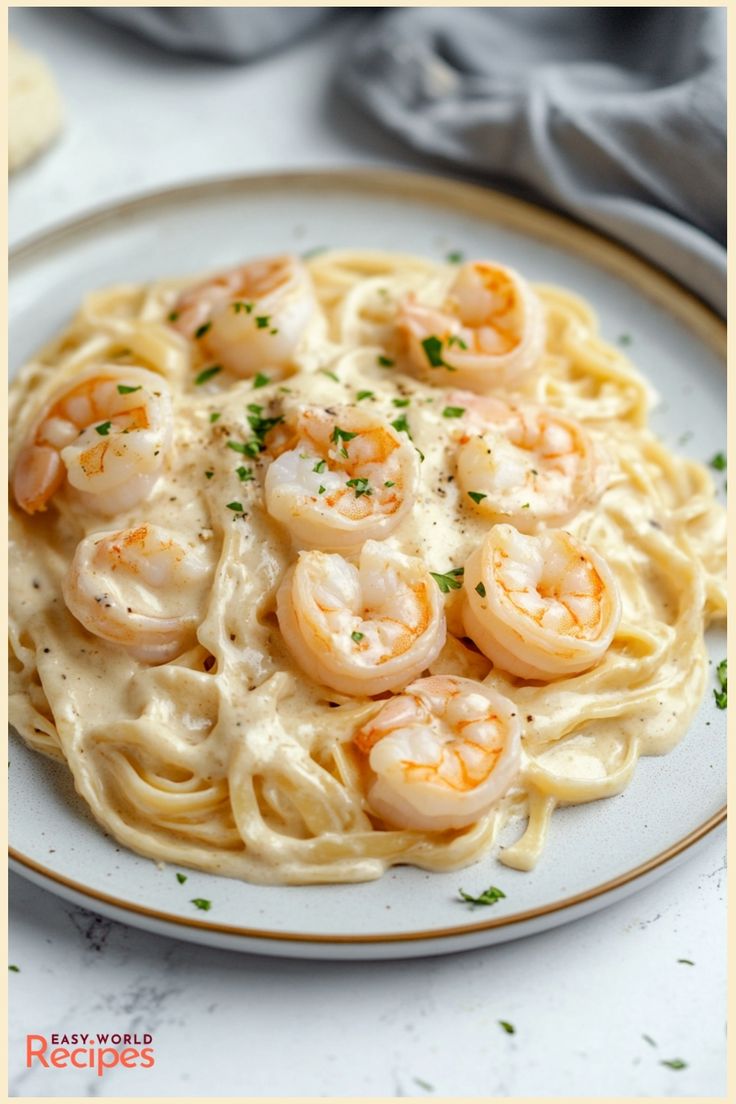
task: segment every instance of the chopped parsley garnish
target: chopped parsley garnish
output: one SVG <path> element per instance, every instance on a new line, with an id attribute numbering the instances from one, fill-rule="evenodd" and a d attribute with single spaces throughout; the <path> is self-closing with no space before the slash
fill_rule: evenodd
<path id="1" fill-rule="evenodd" d="M 20 972 L 20 968 L 16 965 L 15 964 L 11 964 L 7 967 L 9 971 L 18 973 Z"/>
<path id="2" fill-rule="evenodd" d="M 681 1070 L 687 1068 L 687 1063 L 678 1057 L 674 1059 L 666 1060 L 661 1060 L 660 1064 L 674 1070 Z"/>
<path id="3" fill-rule="evenodd" d="M 512 1035 L 516 1033 L 515 1026 L 509 1022 L 504 1020 L 499 1020 L 498 1023 L 501 1027 L 507 1034 Z"/>
<path id="4" fill-rule="evenodd" d="M 318 488 L 318 494 L 321 495 L 325 493 L 326 489 L 325 485 L 320 485 Z"/>
<path id="5" fill-rule="evenodd" d="M 392 404 L 394 407 L 401 408 L 408 407 L 410 404 L 410 399 L 406 398 L 399 399 L 397 398 L 392 399 Z"/>
<path id="6" fill-rule="evenodd" d="M 254 477 L 252 470 L 243 466 L 241 466 L 236 469 L 236 472 L 241 482 L 246 482 L 253 481 Z"/>
<path id="7" fill-rule="evenodd" d="M 676 961 L 680 964 L 685 964 L 693 966 L 696 964 L 691 960 L 685 958 L 681 958 Z"/>
<path id="8" fill-rule="evenodd" d="M 395 366 L 395 361 L 392 359 L 384 355 L 379 355 L 377 358 L 377 362 L 379 366 L 386 368 L 390 368 Z"/>
<path id="9" fill-rule="evenodd" d="M 244 509 L 241 503 L 236 501 L 226 504 L 227 508 L 235 513 L 243 513 Z"/>
<path id="10" fill-rule="evenodd" d="M 437 336 L 433 335 L 423 340 L 421 343 L 428 361 L 431 367 L 444 367 L 446 366 L 442 357 L 442 342 Z"/>
<path id="11" fill-rule="evenodd" d="M 354 490 L 356 497 L 360 498 L 363 494 L 369 496 L 373 494 L 373 491 L 370 487 L 368 478 L 364 477 L 357 477 L 347 481 L 346 485 Z"/>
<path id="12" fill-rule="evenodd" d="M 625 333 L 618 336 L 618 344 L 623 347 L 626 347 L 632 344 L 632 339 L 631 335 Z"/>
<path id="13" fill-rule="evenodd" d="M 356 643 L 360 643 L 364 637 L 364 634 L 356 630 L 351 633 L 351 639 Z"/>
<path id="14" fill-rule="evenodd" d="M 214 471 L 212 470 L 206 470 L 205 473 L 204 473 L 207 479 L 211 479 L 214 475 Z"/>
<path id="15" fill-rule="evenodd" d="M 270 324 L 270 316 L 266 315 L 267 316 L 256 316 L 255 321 L 258 328 L 263 329 L 268 328 Z"/>
<path id="16" fill-rule="evenodd" d="M 109 433 L 112 424 L 111 421 L 107 421 L 96 426 L 95 428 L 97 433 L 102 436 L 107 436 Z"/>
<path id="17" fill-rule="evenodd" d="M 528 502 L 526 503 L 524 503 L 521 508 L 525 509 L 530 508 L 530 503 Z"/>
<path id="18" fill-rule="evenodd" d="M 367 399 L 371 399 L 375 397 L 373 392 L 369 390 L 362 390 L 357 393 L 356 398 L 357 401 L 361 401 Z"/>
<path id="19" fill-rule="evenodd" d="M 178 320 L 179 316 L 179 312 L 173 309 L 168 315 L 168 321 L 173 323 Z"/>
<path id="20" fill-rule="evenodd" d="M 258 389 L 267 386 L 270 382 L 270 378 L 264 374 L 259 372 L 254 378 L 253 387 L 254 389 Z"/>
<path id="21" fill-rule="evenodd" d="M 336 373 L 330 370 L 326 369 L 319 369 L 320 373 L 331 379 L 336 382 L 340 382 L 338 377 Z"/>
<path id="22" fill-rule="evenodd" d="M 201 325 L 197 328 L 194 335 L 196 339 L 202 338 L 210 329 L 212 325 L 212 321 L 207 321 Z"/>
<path id="23" fill-rule="evenodd" d="M 414 1077 L 413 1079 L 415 1084 L 421 1088 L 429 1092 L 434 1092 L 434 1085 L 419 1077 Z"/>
<path id="24" fill-rule="evenodd" d="M 247 443 L 242 451 L 251 456 L 255 456 L 265 448 L 265 435 L 284 420 L 282 415 L 264 418 L 262 416 L 263 407 L 254 403 L 247 405 L 248 415 L 248 423 L 254 435 L 253 439 Z"/>
<path id="25" fill-rule="evenodd" d="M 657 1045 L 655 1041 L 652 1037 L 647 1034 L 642 1034 L 642 1039 L 646 1042 L 652 1047 L 656 1047 Z"/>
<path id="26" fill-rule="evenodd" d="M 443 574 L 441 573 L 429 572 L 439 587 L 442 593 L 448 593 L 452 590 L 456 590 L 461 588 L 462 584 L 459 579 L 464 573 L 464 568 L 454 568 Z"/>
<path id="27" fill-rule="evenodd" d="M 448 348 L 455 346 L 459 347 L 462 350 L 467 350 L 468 347 L 466 342 L 458 335 L 451 335 L 447 340 L 447 344 Z"/>
<path id="28" fill-rule="evenodd" d="M 727 708 L 727 660 L 725 659 L 718 664 L 716 671 L 716 675 L 720 685 L 720 690 L 713 691 L 716 704 L 719 709 L 723 710 Z"/>
<path id="29" fill-rule="evenodd" d="M 385 481 L 384 484 L 385 487 L 390 488 L 396 485 L 394 481 Z"/>
<path id="30" fill-rule="evenodd" d="M 401 415 L 399 418 L 391 422 L 392 427 L 398 432 L 406 432 L 411 438 L 411 431 L 407 420 L 406 415 Z"/>
<path id="31" fill-rule="evenodd" d="M 214 424 L 219 420 L 221 416 L 221 412 L 211 412 L 209 417 L 210 423 Z"/>
<path id="32" fill-rule="evenodd" d="M 177 871 L 176 877 L 179 884 L 185 884 L 187 880 L 187 876 Z"/>
<path id="33" fill-rule="evenodd" d="M 473 491 L 468 491 L 468 496 L 477 504 L 487 497 L 487 494 L 479 492 Z"/>
<path id="34" fill-rule="evenodd" d="M 712 468 L 718 471 L 722 471 L 726 469 L 727 465 L 727 460 L 725 454 L 722 452 L 717 452 L 709 462 Z"/>
<path id="35" fill-rule="evenodd" d="M 337 426 L 334 426 L 330 439 L 333 443 L 337 444 L 341 441 L 346 442 L 351 440 L 357 436 L 357 433 L 346 431 Z M 340 450 L 343 456 L 347 456 L 347 451 L 343 446 Z"/>
<path id="36" fill-rule="evenodd" d="M 142 389 L 142 384 L 134 387 L 122 384 L 117 384 L 117 390 L 120 395 L 134 393 Z"/>
<path id="37" fill-rule="evenodd" d="M 320 473 L 324 471 L 326 466 L 326 459 L 319 459 L 315 464 L 311 470 L 316 473 Z"/>
<path id="38" fill-rule="evenodd" d="M 226 446 L 236 452 L 243 454 L 249 454 L 249 447 L 247 443 L 235 441 L 236 440 L 227 440 Z"/>
<path id="39" fill-rule="evenodd" d="M 196 908 L 205 911 L 209 911 L 212 906 L 212 901 L 202 898 L 194 898 L 196 899 L 191 899 L 191 903 L 195 905 Z"/>
<path id="40" fill-rule="evenodd" d="M 507 895 L 495 886 L 491 886 L 477 896 L 473 896 L 460 889 L 459 894 L 462 899 L 473 905 L 492 905 Z"/>
<path id="41" fill-rule="evenodd" d="M 201 386 L 220 372 L 222 371 L 222 365 L 213 365 L 201 371 L 195 378 L 195 385 Z"/>
<path id="42" fill-rule="evenodd" d="M 449 252 L 446 256 L 447 263 L 454 264 L 460 264 L 464 259 L 464 252 L 457 250 Z"/>
<path id="43" fill-rule="evenodd" d="M 465 412 L 465 408 L 460 407 L 446 406 L 443 411 L 443 418 L 457 418 L 462 416 Z"/>
<path id="44" fill-rule="evenodd" d="M 486 598 L 486 589 L 482 581 L 476 585 L 475 590 L 481 598 Z"/>
<path id="45" fill-rule="evenodd" d="M 254 308 L 254 302 L 234 301 L 231 305 L 235 313 L 239 313 L 242 311 L 249 314 Z"/>

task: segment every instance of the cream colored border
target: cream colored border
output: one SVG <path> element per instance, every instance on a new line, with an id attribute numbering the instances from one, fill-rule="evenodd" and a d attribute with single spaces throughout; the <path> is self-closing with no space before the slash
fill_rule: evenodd
<path id="1" fill-rule="evenodd" d="M 725 355 L 725 327 L 712 311 L 669 277 L 615 243 L 556 214 L 490 190 L 444 178 L 404 171 L 351 169 L 326 172 L 269 173 L 220 178 L 207 182 L 157 191 L 123 203 L 110 205 L 23 243 L 11 252 L 11 266 L 32 256 L 34 250 L 60 244 L 105 223 L 112 216 L 118 218 L 184 198 L 195 199 L 242 192 L 283 189 L 304 191 L 323 190 L 335 184 L 359 192 L 420 200 L 461 210 L 542 240 L 580 256 L 628 281 L 682 322 L 720 355 Z M 55 883 L 116 908 L 167 923 L 252 939 L 340 945 L 385 944 L 452 938 L 522 923 L 572 908 L 622 887 L 670 861 L 704 837 L 726 818 L 726 806 L 674 845 L 622 875 L 584 892 L 543 907 L 469 925 L 389 935 L 369 934 L 357 936 L 315 935 L 244 928 L 187 918 L 130 903 L 61 876 L 12 847 L 8 849 L 12 860 Z"/>

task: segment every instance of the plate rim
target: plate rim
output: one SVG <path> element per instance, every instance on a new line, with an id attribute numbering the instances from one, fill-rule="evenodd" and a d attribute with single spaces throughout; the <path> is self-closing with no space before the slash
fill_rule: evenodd
<path id="1" fill-rule="evenodd" d="M 35 250 L 50 247 L 106 221 L 172 202 L 250 189 L 334 186 L 406 199 L 407 195 L 429 202 L 438 202 L 513 229 L 573 253 L 637 286 L 725 359 L 726 325 L 715 311 L 668 274 L 609 236 L 535 203 L 453 177 L 402 169 L 349 167 L 329 169 L 302 169 L 219 175 L 156 189 L 95 207 L 21 240 L 8 252 L 8 273 L 11 280 L 14 265 L 32 256 Z M 227 936 L 278 942 L 339 945 L 386 944 L 448 939 L 524 924 L 595 900 L 631 884 L 683 854 L 726 820 L 726 803 L 709 818 L 668 847 L 621 874 L 571 896 L 535 908 L 471 924 L 409 932 L 344 934 L 286 932 L 215 923 L 182 916 L 128 901 L 61 875 L 10 845 L 7 853 L 23 874 L 23 867 L 69 890 L 138 917 Z"/>

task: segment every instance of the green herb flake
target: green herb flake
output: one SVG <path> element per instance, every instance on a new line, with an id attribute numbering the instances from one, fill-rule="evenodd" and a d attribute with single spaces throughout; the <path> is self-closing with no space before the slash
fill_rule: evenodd
<path id="1" fill-rule="evenodd" d="M 357 401 L 362 401 L 368 399 L 372 399 L 375 397 L 373 392 L 369 390 L 362 390 L 357 393 L 356 398 Z"/>
<path id="2" fill-rule="evenodd" d="M 364 637 L 365 634 L 360 632 L 356 630 L 351 633 L 351 639 L 356 643 L 360 643 Z"/>
<path id="3" fill-rule="evenodd" d="M 379 355 L 377 358 L 377 362 L 379 366 L 386 368 L 391 368 L 395 366 L 395 361 L 392 359 L 384 355 Z"/>
<path id="4" fill-rule="evenodd" d="M 718 664 L 716 671 L 716 675 L 720 685 L 720 690 L 713 690 L 716 706 L 723 711 L 727 708 L 727 660 L 725 659 Z"/>
<path id="5" fill-rule="evenodd" d="M 434 1085 L 419 1077 L 414 1077 L 413 1080 L 416 1085 L 428 1092 L 434 1092 Z"/>
<path id="6" fill-rule="evenodd" d="M 227 504 L 226 505 L 227 508 L 235 513 L 243 513 L 244 509 L 241 503 L 236 501 L 234 501 Z"/>
<path id="7" fill-rule="evenodd" d="M 325 493 L 326 489 L 325 485 L 320 485 L 318 488 L 318 494 L 321 495 Z"/>
<path id="8" fill-rule="evenodd" d="M 401 415 L 399 418 L 391 422 L 392 427 L 398 432 L 404 432 L 411 437 L 411 431 L 407 419 L 405 415 Z"/>
<path id="9" fill-rule="evenodd" d="M 494 886 L 490 886 L 479 895 L 475 896 L 467 893 L 460 888 L 459 895 L 461 899 L 473 905 L 493 905 L 499 900 L 506 897 L 504 892 Z"/>
<path id="10" fill-rule="evenodd" d="M 194 904 L 197 909 L 204 911 L 209 911 L 212 907 L 212 901 L 202 898 L 194 898 L 196 899 L 191 899 L 191 903 Z"/>
<path id="11" fill-rule="evenodd" d="M 691 960 L 686 958 L 681 958 L 676 961 L 680 964 L 686 964 L 691 966 L 695 965 L 694 961 Z"/>
<path id="12" fill-rule="evenodd" d="M 642 1039 L 649 1045 L 653 1047 L 657 1047 L 657 1044 L 653 1038 L 647 1034 L 642 1034 Z"/>
<path id="13" fill-rule="evenodd" d="M 458 580 L 458 576 L 463 576 L 464 568 L 449 569 L 445 574 L 440 573 L 430 572 L 430 574 L 439 587 L 442 593 L 448 593 L 452 590 L 459 590 L 463 584 Z"/>
<path id="14" fill-rule="evenodd" d="M 617 340 L 619 345 L 623 347 L 629 347 L 632 343 L 632 339 L 631 335 L 625 333 L 619 335 Z"/>
<path id="15" fill-rule="evenodd" d="M 263 316 L 256 316 L 255 319 L 256 324 L 259 329 L 264 329 L 270 327 L 270 316 L 267 315 Z"/>
<path id="16" fill-rule="evenodd" d="M 201 325 L 197 328 L 194 335 L 196 339 L 200 339 L 211 329 L 212 323 L 211 321 L 207 321 Z"/>
<path id="17" fill-rule="evenodd" d="M 726 469 L 727 465 L 727 460 L 725 454 L 722 452 L 717 452 L 712 458 L 709 463 L 712 468 L 718 471 L 722 471 Z"/>
<path id="18" fill-rule="evenodd" d="M 354 490 L 356 498 L 358 498 L 364 495 L 369 496 L 373 494 L 373 492 L 369 484 L 369 480 L 365 477 L 357 477 L 347 481 L 346 485 Z"/>
<path id="19" fill-rule="evenodd" d="M 176 874 L 176 878 L 179 884 L 185 884 L 187 880 L 187 876 L 182 873 L 178 872 Z"/>
<path id="20" fill-rule="evenodd" d="M 215 423 L 219 420 L 221 416 L 221 412 L 211 412 L 209 418 L 211 424 Z"/>
<path id="21" fill-rule="evenodd" d="M 336 373 L 330 370 L 326 369 L 319 369 L 320 374 L 322 374 L 335 382 L 340 382 L 339 378 Z"/>
<path id="22" fill-rule="evenodd" d="M 231 305 L 234 312 L 239 313 L 242 311 L 249 314 L 253 311 L 255 305 L 253 302 L 235 301 Z"/>
<path id="23" fill-rule="evenodd" d="M 681 1070 L 687 1068 L 687 1063 L 678 1057 L 674 1059 L 666 1060 L 661 1060 L 660 1064 L 673 1070 Z"/>
<path id="24" fill-rule="evenodd" d="M 196 386 L 201 386 L 207 382 L 223 370 L 221 365 L 213 365 L 201 371 L 196 377 L 194 382 Z"/>
<path id="25" fill-rule="evenodd" d="M 319 459 L 315 464 L 311 470 L 316 473 L 321 473 L 325 470 L 326 464 L 326 459 Z"/>
<path id="26" fill-rule="evenodd" d="M 106 436 L 108 435 L 112 425 L 111 421 L 107 421 L 96 426 L 95 428 L 97 433 L 102 436 Z"/>
<path id="27" fill-rule="evenodd" d="M 175 310 L 171 310 L 168 315 L 168 321 L 172 323 L 176 322 L 179 317 L 179 312 Z"/>
<path id="28" fill-rule="evenodd" d="M 521 508 L 526 509 L 530 508 L 530 503 L 528 502 L 526 503 L 524 503 Z"/>
<path id="29" fill-rule="evenodd" d="M 487 494 L 475 491 L 469 491 L 468 496 L 477 504 L 478 504 L 487 497 Z"/>
<path id="30" fill-rule="evenodd" d="M 407 398 L 395 398 L 391 400 L 393 406 L 399 408 L 404 408 L 409 406 L 411 400 Z"/>
<path id="31" fill-rule="evenodd" d="M 20 968 L 16 965 L 14 964 L 10 964 L 7 969 L 11 972 L 19 973 L 20 972 Z"/>
<path id="32" fill-rule="evenodd" d="M 457 250 L 447 253 L 446 258 L 447 263 L 452 264 L 459 264 L 463 262 L 464 258 L 464 252 Z"/>
<path id="33" fill-rule="evenodd" d="M 248 454 L 248 444 L 244 442 L 240 442 L 233 440 L 228 440 L 225 446 L 236 452 L 242 454 Z"/>
<path id="34" fill-rule="evenodd" d="M 503 1020 L 499 1020 L 498 1023 L 506 1034 L 512 1035 L 516 1033 L 515 1026 L 508 1021 Z"/>
<path id="35" fill-rule="evenodd" d="M 442 356 L 442 342 L 436 335 L 431 335 L 422 341 L 421 343 L 430 366 L 434 368 L 445 366 Z"/>
<path id="36" fill-rule="evenodd" d="M 117 389 L 118 393 L 122 395 L 127 394 L 131 394 L 136 392 L 142 389 L 142 384 L 134 387 L 122 384 L 118 384 Z"/>
<path id="37" fill-rule="evenodd" d="M 249 482 L 254 480 L 254 476 L 252 470 L 243 466 L 241 466 L 235 469 L 240 481 L 245 482 Z"/>
<path id="38" fill-rule="evenodd" d="M 465 408 L 460 407 L 446 406 L 443 411 L 443 418 L 457 418 L 462 416 L 465 412 Z"/>
<path id="39" fill-rule="evenodd" d="M 213 478 L 214 474 L 214 470 L 206 470 L 204 473 L 206 478 L 209 479 Z"/>
<path id="40" fill-rule="evenodd" d="M 481 598 L 486 598 L 486 589 L 482 581 L 476 585 L 475 590 Z"/>
<path id="41" fill-rule="evenodd" d="M 357 433 L 346 431 L 337 426 L 334 426 L 330 439 L 333 443 L 337 444 L 341 441 L 347 442 L 353 439 L 357 436 Z"/>
<path id="42" fill-rule="evenodd" d="M 253 383 L 253 389 L 259 389 L 266 386 L 270 383 L 270 378 L 264 374 L 259 372 L 255 377 Z"/>
<path id="43" fill-rule="evenodd" d="M 459 347 L 463 351 L 467 350 L 468 346 L 466 342 L 458 335 L 451 335 L 447 340 L 447 344 L 448 348 L 455 346 Z"/>
<path id="44" fill-rule="evenodd" d="M 395 482 L 393 481 L 385 481 L 384 483 L 384 487 L 389 488 L 395 486 Z"/>

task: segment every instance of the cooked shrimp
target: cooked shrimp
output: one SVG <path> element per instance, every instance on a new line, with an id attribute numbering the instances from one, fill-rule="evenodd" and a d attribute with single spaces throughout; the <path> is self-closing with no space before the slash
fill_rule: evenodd
<path id="1" fill-rule="evenodd" d="M 364 544 L 357 567 L 340 556 L 317 551 L 301 552 L 297 564 L 288 571 L 278 591 L 277 613 L 282 635 L 297 663 L 311 678 L 345 694 L 369 696 L 401 687 L 429 667 L 445 644 L 445 619 L 440 591 L 421 560 L 392 550 L 380 542 L 369 540 Z"/>
<path id="2" fill-rule="evenodd" d="M 13 491 L 17 504 L 30 515 L 45 509 L 66 478 L 85 507 L 108 516 L 126 509 L 148 496 L 163 468 L 172 438 L 173 419 L 168 385 L 163 378 L 143 368 L 107 364 L 85 370 L 51 396 L 33 422 L 16 459 L 13 472 Z"/>
<path id="3" fill-rule="evenodd" d="M 483 653 L 499 668 L 521 678 L 547 680 L 578 674 L 598 662 L 609 647 L 620 620 L 621 608 L 617 585 L 607 562 L 594 549 L 562 530 L 546 530 L 532 536 L 522 534 L 509 525 L 495 525 L 465 563 L 463 622 L 467 633 Z"/>
<path id="4" fill-rule="evenodd" d="M 519 771 L 521 754 L 520 737 L 521 727 L 517 709 L 511 701 L 487 685 L 457 676 L 435 676 L 414 681 L 398 696 L 391 698 L 355 736 L 355 743 L 369 758 L 369 765 L 375 777 L 368 795 L 369 808 L 390 826 L 412 829 L 439 830 L 465 827 L 477 821 L 510 789 Z"/>
<path id="5" fill-rule="evenodd" d="M 420 304 L 411 292 L 400 306 L 397 319 L 399 334 L 405 342 L 410 361 L 420 375 L 442 385 L 450 383 L 482 393 L 496 386 L 516 386 L 534 368 L 542 353 L 545 341 L 545 325 L 542 306 L 531 286 L 514 270 L 491 262 L 475 261 L 462 265 L 444 303 L 436 308 Z"/>
<path id="6" fill-rule="evenodd" d="M 319 547 L 326 551 L 358 549 L 367 538 L 382 539 L 395 529 L 413 506 L 418 479 L 417 452 L 409 440 L 380 417 L 348 407 L 324 409 L 314 407 L 301 410 L 287 423 L 284 432 L 291 435 L 287 448 L 270 464 L 265 481 L 266 506 L 270 515 L 286 526 L 299 547 Z"/>
<path id="7" fill-rule="evenodd" d="M 562 525 L 599 497 L 607 483 L 607 467 L 589 434 L 578 422 L 551 409 L 535 405 L 505 403 L 496 398 L 480 397 L 456 391 L 448 396 L 448 401 L 465 409 L 465 422 L 460 431 L 457 464 L 458 481 L 467 506 L 495 521 L 508 521 L 521 531 L 532 532 L 540 523 L 550 526 Z"/>
<path id="8" fill-rule="evenodd" d="M 133 529 L 93 533 L 79 543 L 62 586 L 64 599 L 69 610 L 89 632 L 126 649 L 132 656 L 151 664 L 165 663 L 180 654 L 195 641 L 195 631 L 203 615 L 204 598 L 211 580 L 212 566 L 205 557 L 205 553 L 180 537 L 156 525 L 145 524 Z"/>
<path id="9" fill-rule="evenodd" d="M 174 306 L 174 327 L 193 341 L 205 358 L 210 357 L 237 376 L 248 377 L 267 367 L 283 367 L 289 364 L 316 306 L 311 279 L 306 268 L 297 258 L 287 255 L 253 261 L 222 273 L 184 292 Z"/>

